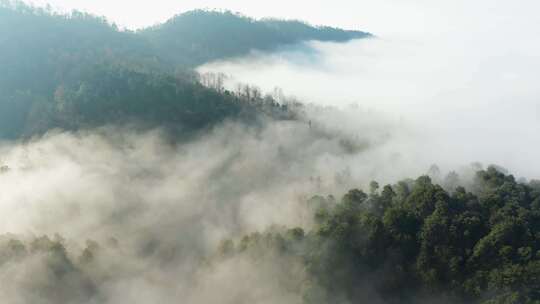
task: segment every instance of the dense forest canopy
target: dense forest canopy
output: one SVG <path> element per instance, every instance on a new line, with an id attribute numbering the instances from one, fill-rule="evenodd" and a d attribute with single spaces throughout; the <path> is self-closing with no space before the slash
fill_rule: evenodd
<path id="1" fill-rule="evenodd" d="M 372 182 L 368 193 L 358 189 L 351 190 L 342 198 L 315 196 L 308 203 L 313 206 L 316 228 L 306 232 L 302 228 L 282 229 L 249 235 L 237 242 L 225 241 L 221 247 L 221 255 L 226 259 L 237 255 L 248 254 L 255 259 L 264 259 L 266 255 L 277 254 L 300 259 L 310 277 L 306 288 L 297 287 L 303 294 L 305 303 L 423 303 L 540 303 L 540 182 L 518 183 L 512 175 L 506 175 L 493 166 L 477 172 L 469 191 L 458 184 L 462 183 L 456 173 L 451 173 L 438 185 L 429 176 L 422 176 L 415 180 L 407 180 L 380 188 L 378 183 Z"/>

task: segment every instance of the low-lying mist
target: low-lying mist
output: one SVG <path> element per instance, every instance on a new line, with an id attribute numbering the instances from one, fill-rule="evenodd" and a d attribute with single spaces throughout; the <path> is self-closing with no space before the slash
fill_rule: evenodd
<path id="1" fill-rule="evenodd" d="M 351 106 L 347 111 L 306 106 L 305 111 L 309 121 L 267 121 L 256 127 L 234 122 L 227 122 L 189 142 L 171 143 L 160 130 L 136 133 L 125 128 L 110 127 L 73 133 L 58 131 L 24 142 L 5 142 L 1 145 L 0 202 L 2 213 L 0 229 L 5 235 L 0 238 L 0 276 L 5 283 L 0 289 L 0 297 L 7 303 L 156 303 L 177 303 L 180 296 L 187 303 L 236 303 L 240 302 L 271 303 L 301 303 L 300 295 L 290 287 L 304 281 L 302 267 L 294 268 L 298 262 L 276 257 L 257 264 L 240 257 L 210 266 L 208 262 L 223 239 L 238 239 L 247 234 L 282 226 L 310 228 L 314 212 L 306 202 L 314 195 L 342 194 L 354 187 L 365 187 L 373 178 L 385 182 L 425 172 L 428 165 L 417 156 L 401 155 L 400 151 L 410 149 L 408 138 L 414 136 L 403 125 Z"/>
<path id="2" fill-rule="evenodd" d="M 228 86 L 233 89 L 238 82 L 256 85 L 266 92 L 272 92 L 276 86 L 301 100 L 342 108 L 352 104 L 399 122 L 414 131 L 418 137 L 407 138 L 408 147 L 399 152 L 405 155 L 421 155 L 423 159 L 449 169 L 476 161 L 499 164 L 522 176 L 533 177 L 540 175 L 539 166 L 532 166 L 540 149 L 540 113 L 539 90 L 536 84 L 536 68 L 540 62 L 532 53 L 540 47 L 526 35 L 527 29 L 520 33 L 516 28 L 502 29 L 499 33 L 475 31 L 474 27 L 459 33 L 442 32 L 437 36 L 428 31 L 423 35 L 394 36 L 359 40 L 344 44 L 310 42 L 306 45 L 312 50 L 305 54 L 306 44 L 276 54 L 253 53 L 248 57 L 211 63 L 199 68 L 200 72 L 218 72 L 228 75 Z"/>

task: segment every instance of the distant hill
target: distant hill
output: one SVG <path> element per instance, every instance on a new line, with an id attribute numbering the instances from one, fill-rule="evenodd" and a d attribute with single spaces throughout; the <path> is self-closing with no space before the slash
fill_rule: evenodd
<path id="1" fill-rule="evenodd" d="M 184 66 L 198 65 L 212 60 L 243 55 L 254 49 L 270 51 L 280 46 L 311 40 L 341 42 L 369 37 L 372 35 L 366 32 L 345 30 L 329 27 L 315 27 L 303 22 L 272 19 L 257 20 L 227 11 L 223 12 L 200 10 L 196 10 L 181 14 L 160 25 L 140 31 L 139 34 L 147 38 L 163 57 L 171 61 Z"/>
<path id="2" fill-rule="evenodd" d="M 228 12 L 194 11 L 180 15 L 161 25 L 135 32 L 120 30 L 103 18 L 79 12 L 64 15 L 10 1 L 0 0 L 0 100 L 0 138 L 19 138 L 43 133 L 52 128 L 75 129 L 112 123 L 139 122 L 149 126 L 171 126 L 175 129 L 196 129 L 211 125 L 222 120 L 262 111 L 284 117 L 283 106 L 268 98 L 264 99 L 259 92 L 242 94 L 210 89 L 200 84 L 197 75 L 192 68 L 211 60 L 243 55 L 252 49 L 271 50 L 283 45 L 305 40 L 344 41 L 355 38 L 369 37 L 368 33 L 347 31 L 326 27 L 313 27 L 298 21 L 255 20 Z"/>

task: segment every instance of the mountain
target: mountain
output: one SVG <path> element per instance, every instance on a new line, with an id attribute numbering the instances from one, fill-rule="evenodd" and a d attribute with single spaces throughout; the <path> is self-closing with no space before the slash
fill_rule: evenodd
<path id="1" fill-rule="evenodd" d="M 186 66 L 199 65 L 206 62 L 226 57 L 233 57 L 247 54 L 250 50 L 255 49 L 269 51 L 273 50 L 280 46 L 311 40 L 341 42 L 373 36 L 366 32 L 345 30 L 329 27 L 315 27 L 300 21 L 292 21 L 272 19 L 257 20 L 227 11 L 223 12 L 196 10 L 176 16 L 163 24 L 140 31 L 141 35 L 149 39 L 162 57 L 178 64 Z"/>
<path id="2" fill-rule="evenodd" d="M 175 129 L 199 129 L 229 118 L 244 116 L 252 117 L 258 112 L 271 113 L 280 117 L 291 117 L 284 107 L 271 98 L 264 99 L 259 92 L 232 93 L 221 89 L 210 89 L 200 84 L 198 77 L 192 68 L 211 60 L 244 55 L 253 49 L 272 50 L 284 45 L 306 40 L 339 41 L 369 37 L 368 33 L 342 30 L 328 27 L 313 27 L 298 21 L 263 20 L 259 21 L 228 12 L 196 11 L 181 14 L 161 25 L 135 32 L 120 30 L 103 18 L 75 11 L 67 15 L 29 6 L 19 2 L 1 1 L 0 6 L 0 118 L 0 138 L 12 139 L 40 134 L 54 128 L 73 129 L 98 126 L 110 123 L 140 123 L 147 126 L 169 126 Z"/>

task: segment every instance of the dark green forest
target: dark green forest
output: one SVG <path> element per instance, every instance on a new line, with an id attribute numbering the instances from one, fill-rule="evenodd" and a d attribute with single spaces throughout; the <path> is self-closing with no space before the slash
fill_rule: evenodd
<path id="1" fill-rule="evenodd" d="M 381 187 L 373 181 L 368 193 L 358 189 L 351 190 L 339 200 L 333 197 L 314 196 L 310 201 L 316 226 L 311 230 L 277 228 L 273 231 L 251 234 L 236 242 L 224 240 L 219 253 L 225 259 L 245 254 L 258 261 L 274 254 L 300 259 L 312 279 L 297 288 L 303 295 L 305 303 L 412 303 L 482 303 L 486 304 L 519 303 L 540 303 L 540 181 L 519 184 L 513 176 L 500 172 L 495 166 L 477 172 L 469 191 L 462 187 L 450 188 L 460 183 L 458 174 L 452 173 L 439 184 L 433 183 L 431 177 L 425 176 Z"/>
<path id="2" fill-rule="evenodd" d="M 287 21 L 275 19 L 266 19 L 259 21 L 230 12 L 222 12 L 197 10 L 179 15 L 161 25 L 142 30 L 138 33 L 146 38 L 158 52 L 162 58 L 181 66 L 193 66 L 217 59 L 247 54 L 253 49 L 268 51 L 274 50 L 281 46 L 288 45 L 310 40 L 340 42 L 371 37 L 369 33 L 358 31 L 351 31 L 328 27 L 315 27 L 300 21 Z M 173 37 L 183 37 L 179 39 Z"/>
<path id="3" fill-rule="evenodd" d="M 328 27 L 314 27 L 298 21 L 263 20 L 257 21 L 231 12 L 195 11 L 179 15 L 161 25 L 135 32 L 119 29 L 102 18 L 76 11 L 68 15 L 55 13 L 41 8 L 34 8 L 18 2 L 2 1 L 0 5 L 0 132 L 0 138 L 12 139 L 41 134 L 55 128 L 70 130 L 99 126 L 111 122 L 128 124 L 134 122 L 151 127 L 161 126 L 182 133 L 211 126 L 226 119 L 247 118 L 252 120 L 262 112 L 280 118 L 292 116 L 283 104 L 277 104 L 276 100 L 248 88 L 241 93 L 225 91 L 218 87 L 210 88 L 203 86 L 193 68 L 208 61 L 243 55 L 253 49 L 272 50 L 281 46 L 307 40 L 338 41 L 369 37 L 369 33 L 341 30 Z"/>

